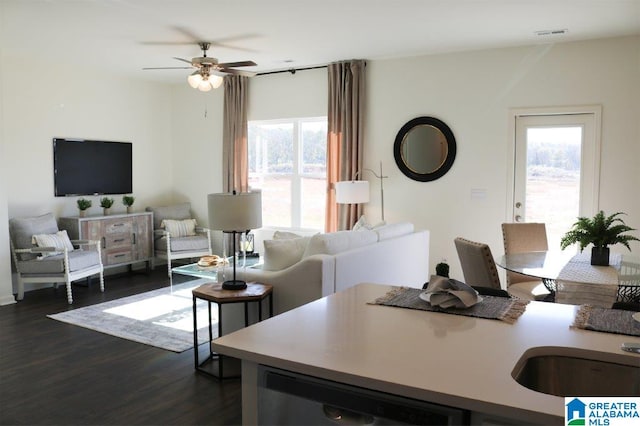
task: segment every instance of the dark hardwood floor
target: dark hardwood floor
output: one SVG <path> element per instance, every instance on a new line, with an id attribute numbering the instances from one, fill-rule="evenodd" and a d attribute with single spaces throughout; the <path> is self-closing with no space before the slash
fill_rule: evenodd
<path id="1" fill-rule="evenodd" d="M 23 301 L 12 305 L 0 306 L 0 425 L 196 425 L 229 425 L 241 423 L 241 388 L 239 378 L 221 381 L 195 372 L 193 365 L 193 349 L 178 354 L 49 319 L 46 315 L 119 298 L 169 285 L 165 267 L 158 266 L 150 275 L 138 274 L 105 277 L 105 292 L 101 293 L 95 281 L 89 288 L 75 285 L 73 289 L 74 305 L 67 305 L 65 288 L 39 290 L 26 293 Z"/>

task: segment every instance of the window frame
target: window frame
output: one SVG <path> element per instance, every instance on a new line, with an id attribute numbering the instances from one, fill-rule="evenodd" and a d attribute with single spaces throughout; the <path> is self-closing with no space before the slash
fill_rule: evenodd
<path id="1" fill-rule="evenodd" d="M 249 167 L 248 177 L 250 183 L 254 179 L 258 179 L 263 180 L 263 177 L 270 176 L 291 176 L 290 201 L 290 212 L 291 222 L 289 228 L 271 224 L 263 224 L 268 227 L 299 229 L 317 229 L 302 226 L 303 210 L 302 183 L 304 178 L 320 178 L 327 179 L 325 162 L 325 173 L 305 173 L 303 170 L 303 152 L 302 148 L 304 123 L 324 123 L 328 125 L 328 117 L 324 116 L 316 116 L 314 117 L 297 117 L 276 119 L 258 120 L 248 120 L 248 127 L 268 125 L 273 125 L 292 124 L 293 159 L 292 170 L 292 174 L 282 173 L 275 173 L 265 172 L 261 173 L 251 172 L 251 167 Z M 320 230 L 324 228 L 323 224 L 319 229 Z M 246 143 L 250 144 L 249 139 Z"/>

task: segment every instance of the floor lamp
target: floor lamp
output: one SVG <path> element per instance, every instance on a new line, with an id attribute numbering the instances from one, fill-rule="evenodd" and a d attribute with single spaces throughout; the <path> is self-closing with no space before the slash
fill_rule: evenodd
<path id="1" fill-rule="evenodd" d="M 262 211 L 261 192 L 254 192 L 236 193 L 235 191 L 231 193 L 216 193 L 208 195 L 208 205 L 209 227 L 233 235 L 233 279 L 224 281 L 222 288 L 228 290 L 240 290 L 246 288 L 246 281 L 236 279 L 236 238 L 238 234 L 244 233 L 262 226 Z"/>
<path id="2" fill-rule="evenodd" d="M 336 203 L 341 204 L 357 204 L 369 202 L 369 182 L 364 180 L 356 181 L 359 174 L 364 171 L 370 171 L 376 178 L 380 179 L 381 209 L 381 217 L 383 222 L 385 221 L 384 210 L 384 198 L 383 179 L 389 177 L 383 175 L 382 164 L 380 161 L 380 173 L 378 174 L 372 169 L 365 168 L 357 172 L 354 176 L 353 180 L 336 182 L 334 186 L 336 193 Z"/>

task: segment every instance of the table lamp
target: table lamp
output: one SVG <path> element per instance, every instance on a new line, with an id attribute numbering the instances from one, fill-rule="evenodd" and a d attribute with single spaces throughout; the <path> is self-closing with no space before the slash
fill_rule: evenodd
<path id="1" fill-rule="evenodd" d="M 236 193 L 235 191 L 231 193 L 216 193 L 208 195 L 208 204 L 209 226 L 211 229 L 220 230 L 224 233 L 233 234 L 233 279 L 225 281 L 222 285 L 222 288 L 228 290 L 240 290 L 246 288 L 246 281 L 236 279 L 236 237 L 238 233 L 245 233 L 252 229 L 259 228 L 262 226 L 262 211 L 261 192 L 254 192 Z"/>

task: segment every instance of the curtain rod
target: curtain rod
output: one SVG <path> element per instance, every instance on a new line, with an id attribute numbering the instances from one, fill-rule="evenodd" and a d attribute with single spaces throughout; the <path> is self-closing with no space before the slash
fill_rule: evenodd
<path id="1" fill-rule="evenodd" d="M 289 73 L 294 74 L 298 71 L 312 70 L 316 69 L 327 68 L 327 65 L 319 65 L 321 66 L 317 66 L 298 68 L 293 68 L 282 70 L 273 71 L 265 72 L 261 72 L 257 73 L 257 76 L 268 75 L 288 72 Z"/>

